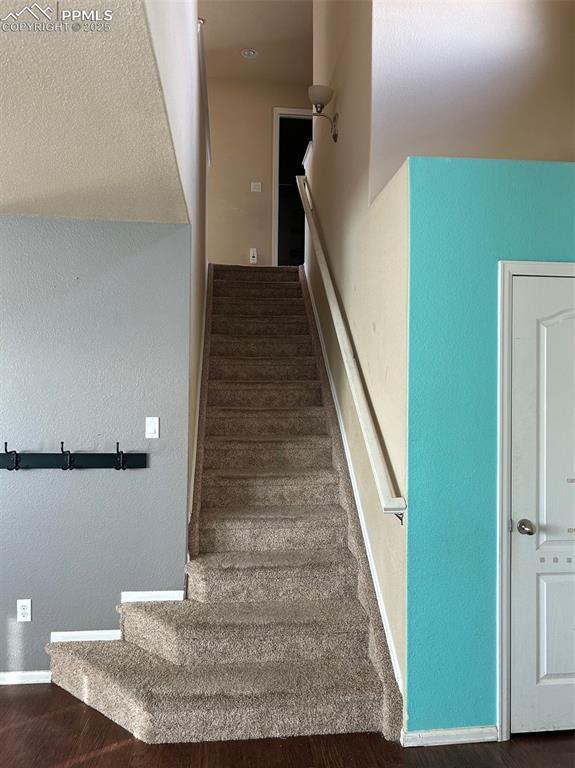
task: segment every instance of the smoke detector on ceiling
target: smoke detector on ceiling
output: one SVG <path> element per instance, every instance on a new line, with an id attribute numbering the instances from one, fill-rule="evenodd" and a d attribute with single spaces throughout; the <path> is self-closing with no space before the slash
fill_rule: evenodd
<path id="1" fill-rule="evenodd" d="M 256 50 L 252 48 L 245 48 L 241 50 L 241 56 L 246 59 L 253 59 L 255 58 L 259 55 L 257 50 Z"/>

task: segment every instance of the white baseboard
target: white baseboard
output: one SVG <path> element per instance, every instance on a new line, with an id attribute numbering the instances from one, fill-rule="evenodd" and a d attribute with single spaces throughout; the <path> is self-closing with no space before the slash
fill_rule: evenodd
<path id="1" fill-rule="evenodd" d="M 116 629 L 104 630 L 55 631 L 50 633 L 50 642 L 112 641 L 121 639 L 121 629 Z M 48 683 L 51 681 L 51 672 L 47 670 L 35 671 L 0 672 L 0 685 L 10 685 Z M 172 590 L 170 591 L 133 591 L 121 592 L 121 602 L 183 600 L 184 596 L 183 590 Z"/>
<path id="2" fill-rule="evenodd" d="M 365 517 L 361 503 L 358 486 L 354 471 L 349 447 L 335 385 L 331 371 L 322 330 L 310 280 L 307 278 L 307 285 L 324 360 L 342 439 L 347 465 L 349 471 L 353 493 L 358 513 L 375 592 L 384 627 L 394 673 L 400 692 L 404 696 L 404 687 L 400 664 L 389 621 L 382 592 L 377 577 L 377 573 L 365 522 Z"/>
<path id="3" fill-rule="evenodd" d="M 121 639 L 121 632 L 118 628 L 117 630 L 103 630 L 69 631 L 51 632 L 50 639 L 50 643 L 61 642 L 72 642 L 95 641 L 109 641 Z"/>
<path id="4" fill-rule="evenodd" d="M 0 672 L 0 685 L 12 685 L 50 683 L 51 681 L 51 672 L 48 670 L 42 670 L 38 671 L 26 671 L 4 672 Z"/>
<path id="5" fill-rule="evenodd" d="M 164 591 L 129 591 L 121 592 L 121 603 L 134 602 L 163 601 L 178 601 L 184 599 L 184 590 L 166 590 Z"/>
<path id="6" fill-rule="evenodd" d="M 432 746 L 486 742 L 498 741 L 498 727 L 494 725 L 492 726 L 487 726 L 447 729 L 440 729 L 424 730 L 407 732 L 402 729 L 401 734 L 401 744 L 405 747 Z"/>

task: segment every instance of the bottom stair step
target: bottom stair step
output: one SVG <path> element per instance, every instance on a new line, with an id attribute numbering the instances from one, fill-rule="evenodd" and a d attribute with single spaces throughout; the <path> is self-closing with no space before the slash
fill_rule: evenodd
<path id="1" fill-rule="evenodd" d="M 302 663 L 198 665 L 183 672 L 180 668 L 125 641 L 57 643 L 48 645 L 54 682 L 146 742 L 163 743 L 277 737 L 300 735 L 382 730 L 381 684 L 370 661 L 334 660 Z"/>
<path id="2" fill-rule="evenodd" d="M 178 601 L 127 603 L 119 606 L 124 639 L 175 664 L 190 665 L 222 659 L 232 659 L 236 662 L 255 662 L 311 660 L 326 657 L 346 656 L 358 659 L 366 656 L 368 644 L 368 619 L 360 603 L 352 599 L 317 601 L 207 604 L 189 600 Z"/>

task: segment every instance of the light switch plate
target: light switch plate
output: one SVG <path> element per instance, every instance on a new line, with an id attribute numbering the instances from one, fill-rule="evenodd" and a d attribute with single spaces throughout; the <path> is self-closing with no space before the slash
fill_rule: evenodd
<path id="1" fill-rule="evenodd" d="M 159 438 L 159 417 L 145 417 L 145 437 L 148 439 L 155 439 Z"/>
<path id="2" fill-rule="evenodd" d="M 261 193 L 262 189 L 262 183 L 260 182 L 252 181 L 251 184 L 251 192 L 254 193 Z"/>

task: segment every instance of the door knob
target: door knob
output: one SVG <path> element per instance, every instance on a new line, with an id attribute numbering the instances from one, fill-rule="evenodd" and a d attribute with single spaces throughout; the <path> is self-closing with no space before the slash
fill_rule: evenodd
<path id="1" fill-rule="evenodd" d="M 523 518 L 518 521 L 517 526 L 517 531 L 521 534 L 530 536 L 535 534 L 536 528 L 534 524 L 528 519 Z"/>

